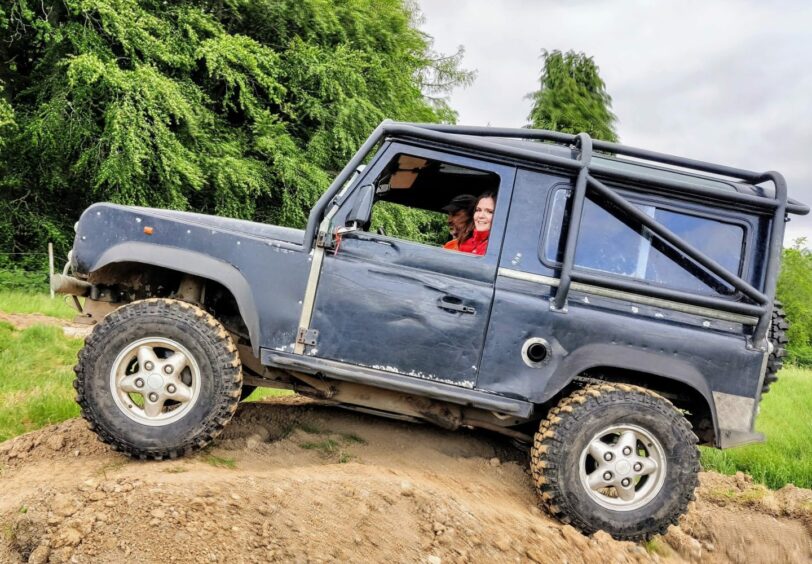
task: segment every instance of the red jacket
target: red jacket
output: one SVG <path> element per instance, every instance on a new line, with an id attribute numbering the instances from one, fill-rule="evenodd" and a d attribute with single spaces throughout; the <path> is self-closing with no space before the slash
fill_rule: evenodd
<path id="1" fill-rule="evenodd" d="M 478 255 L 484 255 L 487 249 L 489 236 L 490 231 L 474 231 L 473 236 L 459 244 L 459 251 L 471 253 Z"/>

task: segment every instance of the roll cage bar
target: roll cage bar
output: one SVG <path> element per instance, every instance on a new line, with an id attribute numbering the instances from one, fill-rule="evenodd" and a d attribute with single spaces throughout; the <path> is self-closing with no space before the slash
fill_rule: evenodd
<path id="1" fill-rule="evenodd" d="M 760 173 L 626 146 L 621 144 L 595 140 L 585 133 L 574 135 L 544 130 L 402 123 L 386 120 L 377 127 L 311 210 L 306 229 L 304 247 L 311 248 L 319 224 L 341 188 L 367 156 L 382 141 L 389 136 L 406 137 L 491 153 L 562 169 L 576 178 L 570 206 L 570 221 L 564 237 L 564 248 L 559 284 L 551 305 L 552 310 L 564 310 L 572 281 L 592 284 L 618 290 L 630 290 L 643 295 L 758 317 L 750 345 L 763 350 L 769 328 L 782 249 L 786 212 L 805 214 L 809 212 L 809 206 L 788 199 L 786 183 L 782 175 L 774 171 Z M 573 271 L 574 259 L 580 227 L 584 201 L 588 193 L 595 193 L 670 244 L 675 248 L 737 290 L 752 303 L 735 302 L 715 297 L 694 295 L 686 292 L 617 280 L 604 276 Z M 711 258 L 657 221 L 639 210 L 625 198 L 596 178 L 593 173 L 693 195 L 711 197 L 717 200 L 754 206 L 772 214 L 773 220 L 768 249 L 767 273 L 764 285 L 766 292 L 761 292 L 739 276 L 731 273 Z M 688 175 L 685 181 L 658 177 L 633 169 L 619 170 L 591 162 L 594 150 L 721 176 L 754 185 L 770 181 L 775 187 L 775 197 L 729 192 L 691 183 Z M 543 141 L 574 148 L 578 154 L 578 159 L 569 158 L 491 141 L 487 137 L 508 138 Z"/>

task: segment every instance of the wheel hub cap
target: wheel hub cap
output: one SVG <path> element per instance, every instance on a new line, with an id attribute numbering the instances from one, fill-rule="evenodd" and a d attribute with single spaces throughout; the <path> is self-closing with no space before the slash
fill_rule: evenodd
<path id="1" fill-rule="evenodd" d="M 160 375 L 156 374 L 151 374 L 148 378 L 148 385 L 150 389 L 154 390 L 158 390 L 162 388 L 164 383 L 163 379 Z"/>
<path id="2" fill-rule="evenodd" d="M 582 485 L 591 499 L 603 507 L 617 511 L 629 511 L 637 509 L 652 501 L 661 491 L 665 477 L 667 460 L 662 446 L 658 439 L 645 429 L 634 425 L 613 425 L 595 434 L 581 453 L 579 464 L 579 474 Z"/>
<path id="3" fill-rule="evenodd" d="M 189 350 L 177 341 L 161 337 L 148 337 L 127 345 L 116 358 L 110 372 L 110 388 L 115 402 L 120 411 L 130 419 L 148 426 L 162 426 L 175 422 L 188 414 L 196 403 L 201 393 L 201 374 L 199 366 Z"/>

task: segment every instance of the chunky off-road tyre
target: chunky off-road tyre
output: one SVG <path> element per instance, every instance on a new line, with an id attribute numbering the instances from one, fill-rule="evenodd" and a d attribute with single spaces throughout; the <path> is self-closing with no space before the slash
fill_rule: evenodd
<path id="1" fill-rule="evenodd" d="M 772 350 L 768 357 L 767 366 L 762 389 L 762 393 L 767 393 L 770 389 L 771 384 L 778 380 L 777 372 L 782 368 L 788 342 L 788 332 L 790 325 L 781 302 L 776 301 L 774 305 L 768 338 L 772 346 Z"/>
<path id="2" fill-rule="evenodd" d="M 646 389 L 624 384 L 601 383 L 587 385 L 561 400 L 541 423 L 531 450 L 531 469 L 542 503 L 554 516 L 588 534 L 602 529 L 618 539 L 641 540 L 663 532 L 678 519 L 694 496 L 699 467 L 698 441 L 687 420 L 668 400 Z"/>
<path id="3" fill-rule="evenodd" d="M 242 374 L 238 352 L 229 334 L 213 316 L 191 304 L 171 299 L 149 299 L 126 305 L 107 315 L 86 340 L 78 356 L 74 385 L 83 416 L 99 438 L 114 449 L 132 457 L 161 459 L 176 457 L 205 446 L 220 433 L 235 412 L 240 398 Z"/>

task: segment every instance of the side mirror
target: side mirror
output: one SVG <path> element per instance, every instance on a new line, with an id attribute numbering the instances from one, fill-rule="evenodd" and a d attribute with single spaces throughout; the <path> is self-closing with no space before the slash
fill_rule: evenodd
<path id="1" fill-rule="evenodd" d="M 369 222 L 375 195 L 375 187 L 371 184 L 367 184 L 360 187 L 352 199 L 353 201 L 352 208 L 345 220 L 347 224 L 353 223 L 364 224 Z"/>

